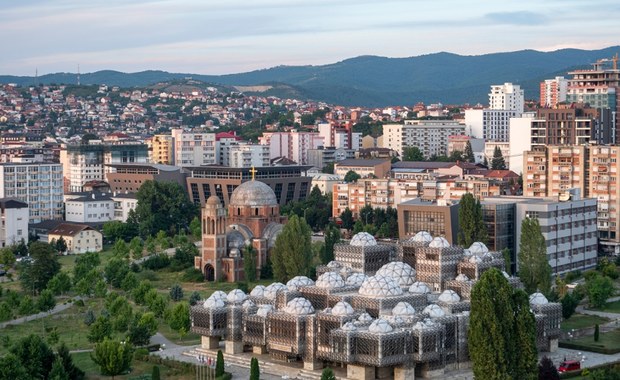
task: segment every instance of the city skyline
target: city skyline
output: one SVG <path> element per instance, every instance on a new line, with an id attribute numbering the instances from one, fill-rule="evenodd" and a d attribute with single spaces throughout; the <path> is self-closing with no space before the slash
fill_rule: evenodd
<path id="1" fill-rule="evenodd" d="M 75 0 L 48 2 L 29 0 L 0 6 L 0 29 L 5 48 L 0 63 L 0 74 L 27 75 L 77 71 L 90 72 L 106 69 L 133 72 L 152 69 L 199 74 L 225 74 L 242 72 L 282 65 L 322 65 L 361 55 L 375 55 L 391 57 L 407 57 L 446 51 L 463 55 L 474 55 L 526 49 L 549 51 L 565 48 L 595 49 L 616 45 L 620 26 L 614 21 L 620 13 L 620 4 L 605 0 L 588 2 L 555 0 L 542 3 L 529 0 L 518 2 L 468 2 L 466 7 L 458 1 L 427 2 L 394 0 L 378 3 L 371 1 L 294 1 L 260 0 L 248 5 L 239 1 L 217 2 L 140 0 L 127 4 L 119 0 L 109 1 L 79 2 Z"/>

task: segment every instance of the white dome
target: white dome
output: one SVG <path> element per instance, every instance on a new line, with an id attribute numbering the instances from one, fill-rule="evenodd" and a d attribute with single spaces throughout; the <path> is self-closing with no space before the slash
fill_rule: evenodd
<path id="1" fill-rule="evenodd" d="M 427 294 L 431 293 L 431 291 L 429 287 L 426 283 L 420 281 L 416 281 L 410 286 L 409 291 L 410 293 L 419 294 Z"/>
<path id="2" fill-rule="evenodd" d="M 306 315 L 313 314 L 315 311 L 311 303 L 306 299 L 302 297 L 297 297 L 287 303 L 287 305 L 284 309 L 285 312 L 292 315 Z"/>
<path id="3" fill-rule="evenodd" d="M 353 331 L 357 330 L 357 327 L 351 322 L 346 322 L 341 328 L 342 330 L 347 331 Z"/>
<path id="4" fill-rule="evenodd" d="M 484 243 L 480 242 L 474 242 L 469 248 L 470 252 L 475 255 L 479 256 L 489 252 L 488 248 L 487 247 Z"/>
<path id="5" fill-rule="evenodd" d="M 466 274 L 460 273 L 455 279 L 455 280 L 463 282 L 468 282 L 469 280 L 469 279 Z"/>
<path id="6" fill-rule="evenodd" d="M 441 237 L 435 237 L 431 242 L 429 245 L 429 247 L 434 248 L 446 248 L 450 247 L 450 245 L 448 241 L 445 238 Z"/>
<path id="7" fill-rule="evenodd" d="M 243 308 L 246 309 L 252 308 L 256 306 L 254 302 L 251 300 L 248 299 L 244 301 L 242 305 Z"/>
<path id="8" fill-rule="evenodd" d="M 278 291 L 288 290 L 287 289 L 287 288 L 284 284 L 277 282 L 271 284 L 265 288 L 264 293 L 264 297 L 271 299 L 275 299 Z"/>
<path id="9" fill-rule="evenodd" d="M 493 260 L 493 257 L 491 253 L 487 252 L 483 254 L 482 253 L 481 259 L 482 257 L 482 261 L 487 262 L 489 262 Z"/>
<path id="10" fill-rule="evenodd" d="M 227 293 L 223 292 L 224 291 L 216 290 L 218 291 L 214 291 L 209 298 L 218 298 L 224 300 L 222 301 L 227 301 Z"/>
<path id="11" fill-rule="evenodd" d="M 362 284 L 368 277 L 368 276 L 362 273 L 352 273 L 346 280 L 346 285 L 354 286 L 358 287 L 362 285 Z"/>
<path id="12" fill-rule="evenodd" d="M 349 276 L 352 271 L 351 267 L 343 266 L 339 271 L 338 273 L 342 276 L 340 277 L 346 278 Z"/>
<path id="13" fill-rule="evenodd" d="M 350 315 L 354 313 L 354 310 L 350 304 L 346 302 L 343 301 L 337 302 L 331 310 L 332 315 L 343 316 Z"/>
<path id="14" fill-rule="evenodd" d="M 426 231 L 420 231 L 408 240 L 411 242 L 428 243 L 430 243 L 433 239 L 433 238 L 431 234 Z"/>
<path id="15" fill-rule="evenodd" d="M 428 326 L 423 322 L 417 322 L 412 328 L 412 329 L 417 330 L 424 330 L 428 328 Z"/>
<path id="16" fill-rule="evenodd" d="M 256 314 L 263 317 L 267 317 L 267 315 L 275 310 L 273 306 L 268 304 L 264 305 L 261 305 L 258 309 Z"/>
<path id="17" fill-rule="evenodd" d="M 470 250 L 468 249 L 463 249 L 463 255 L 467 257 L 471 256 L 472 254 Z"/>
<path id="18" fill-rule="evenodd" d="M 344 287 L 345 283 L 341 276 L 335 272 L 326 272 L 320 276 L 317 280 L 315 285 L 318 287 L 331 289 Z"/>
<path id="19" fill-rule="evenodd" d="M 401 316 L 395 315 L 388 315 L 390 316 L 385 316 L 384 318 L 389 324 L 393 326 L 397 326 L 401 325 L 405 323 L 405 321 Z"/>
<path id="20" fill-rule="evenodd" d="M 436 318 L 445 316 L 445 312 L 442 308 L 435 304 L 431 304 L 426 307 L 423 311 L 423 313 L 429 315 L 430 318 Z"/>
<path id="21" fill-rule="evenodd" d="M 227 296 L 227 301 L 231 303 L 243 303 L 247 297 L 247 296 L 242 290 L 238 289 L 233 289 Z"/>
<path id="22" fill-rule="evenodd" d="M 225 303 L 221 298 L 215 297 L 210 297 L 203 303 L 204 308 L 211 309 L 220 308 L 225 307 Z"/>
<path id="23" fill-rule="evenodd" d="M 374 276 L 370 277 L 363 282 L 359 290 L 359 294 L 372 297 L 378 297 L 393 296 L 402 295 L 403 291 L 399 285 L 393 278 L 379 275 Z"/>
<path id="24" fill-rule="evenodd" d="M 391 262 L 386 264 L 377 271 L 376 274 L 391 277 L 398 282 L 401 287 L 409 286 L 415 282 L 416 271 L 409 264 L 402 262 Z"/>
<path id="25" fill-rule="evenodd" d="M 547 299 L 542 293 L 538 292 L 537 292 L 530 295 L 529 300 L 530 304 L 533 305 L 541 305 L 548 304 L 548 300 Z"/>
<path id="26" fill-rule="evenodd" d="M 415 314 L 415 310 L 411 304 L 406 302 L 399 302 L 392 310 L 392 315 L 399 316 L 410 316 Z"/>
<path id="27" fill-rule="evenodd" d="M 365 247 L 370 246 L 376 246 L 377 244 L 376 240 L 373 236 L 366 232 L 360 232 L 353 236 L 353 237 L 351 241 L 350 240 L 350 245 L 355 246 Z"/>
<path id="28" fill-rule="evenodd" d="M 360 322 L 365 323 L 372 321 L 373 318 L 366 312 L 364 312 L 359 316 L 357 320 Z"/>
<path id="29" fill-rule="evenodd" d="M 439 297 L 438 298 L 439 301 L 447 303 L 455 303 L 460 301 L 460 297 L 455 291 L 448 289 L 444 291 L 443 291 Z"/>
<path id="30" fill-rule="evenodd" d="M 473 255 L 469 257 L 468 261 L 474 264 L 483 262 L 481 257 L 476 255 Z"/>
<path id="31" fill-rule="evenodd" d="M 260 285 L 256 285 L 252 290 L 250 293 L 250 296 L 257 297 L 264 297 L 265 287 L 266 286 Z"/>
<path id="32" fill-rule="evenodd" d="M 313 285 L 314 281 L 309 278 L 305 276 L 297 276 L 288 281 L 286 285 L 289 291 L 295 291 L 299 290 L 299 287 L 304 286 Z"/>
<path id="33" fill-rule="evenodd" d="M 333 260 L 327 264 L 328 269 L 329 268 L 333 268 L 331 269 L 340 268 L 342 267 L 342 265 L 339 261 Z"/>
<path id="34" fill-rule="evenodd" d="M 374 321 L 373 321 L 369 327 L 368 330 L 373 333 L 387 333 L 393 331 L 393 327 L 384 319 L 378 319 Z"/>

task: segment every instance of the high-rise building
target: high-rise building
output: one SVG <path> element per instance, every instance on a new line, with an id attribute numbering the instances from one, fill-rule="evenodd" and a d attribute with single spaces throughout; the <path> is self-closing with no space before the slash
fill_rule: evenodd
<path id="1" fill-rule="evenodd" d="M 503 85 L 492 85 L 489 95 L 489 108 L 485 109 L 469 109 L 465 110 L 465 115 L 466 133 L 473 137 L 500 142 L 508 142 L 510 137 L 509 128 L 510 119 L 520 117 L 524 110 L 524 93 L 520 86 L 508 82 Z"/>
<path id="2" fill-rule="evenodd" d="M 151 158 L 151 162 L 159 164 L 172 165 L 174 161 L 174 146 L 173 139 L 172 135 L 154 135 L 151 141 L 151 147 L 152 151 Z"/>
<path id="3" fill-rule="evenodd" d="M 301 132 L 293 131 L 291 132 L 265 132 L 259 139 L 260 144 L 269 146 L 270 155 L 270 159 L 274 159 L 280 157 L 285 157 L 299 164 L 307 164 L 309 149 L 316 149 L 320 146 L 324 146 L 323 138 L 316 132 Z"/>
<path id="4" fill-rule="evenodd" d="M 573 106 L 559 106 L 558 108 L 552 109 L 543 108 L 538 110 L 536 116 L 531 122 L 531 131 L 532 147 L 546 145 L 580 145 L 589 143 L 593 139 L 596 132 L 597 116 L 597 111 L 592 108 L 584 108 Z"/>
<path id="5" fill-rule="evenodd" d="M 549 79 L 545 80 L 540 83 L 540 103 L 541 107 L 554 108 L 560 103 L 567 101 L 568 80 L 561 76 L 558 76 L 553 79 Z"/>
<path id="6" fill-rule="evenodd" d="M 230 147 L 229 154 L 229 158 L 228 162 L 230 167 L 246 168 L 254 166 L 255 167 L 265 167 L 270 165 L 269 150 L 269 146 L 243 143 L 245 144 L 237 144 Z"/>
<path id="7" fill-rule="evenodd" d="M 172 130 L 172 137 L 174 141 L 174 165 L 183 167 L 198 166 L 217 164 L 216 139 L 216 134 L 212 133 L 200 133 L 186 132 L 182 129 L 178 128 Z"/>
<path id="8" fill-rule="evenodd" d="M 620 254 L 620 188 L 618 180 L 618 176 L 620 172 L 620 147 L 616 146 L 595 146 L 589 147 L 589 160 L 588 165 L 585 169 L 589 176 L 587 184 L 587 195 L 598 200 L 598 228 L 601 248 L 604 252 Z"/>
<path id="9" fill-rule="evenodd" d="M 511 83 L 505 83 L 502 85 L 492 85 L 489 95 L 489 109 L 496 110 L 506 110 L 515 111 L 522 114 L 524 110 L 524 92 L 519 85 L 515 85 Z"/>
<path id="10" fill-rule="evenodd" d="M 387 124 L 383 126 L 383 148 L 388 148 L 397 152 L 402 157 L 405 148 L 410 147 L 418 147 L 426 159 L 434 156 L 448 156 L 448 141 L 450 136 L 455 135 L 461 135 L 465 133 L 465 125 L 455 121 L 449 120 L 406 120 L 404 124 Z"/>
<path id="11" fill-rule="evenodd" d="M 45 220 L 63 219 L 63 168 L 61 164 L 49 163 L 1 163 L 0 168 L 0 198 L 13 198 L 29 205 L 29 223 L 38 223 Z"/>

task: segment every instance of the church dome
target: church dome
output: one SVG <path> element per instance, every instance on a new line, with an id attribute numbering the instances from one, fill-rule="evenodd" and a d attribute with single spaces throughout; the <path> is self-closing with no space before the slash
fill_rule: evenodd
<path id="1" fill-rule="evenodd" d="M 209 205 L 219 206 L 221 203 L 219 197 L 215 195 L 212 195 L 207 199 L 206 204 Z"/>
<path id="2" fill-rule="evenodd" d="M 231 196 L 229 204 L 231 206 L 238 207 L 251 206 L 249 207 L 272 206 L 277 206 L 279 205 L 274 191 L 266 184 L 260 181 L 251 180 L 243 183 L 234 190 Z"/>

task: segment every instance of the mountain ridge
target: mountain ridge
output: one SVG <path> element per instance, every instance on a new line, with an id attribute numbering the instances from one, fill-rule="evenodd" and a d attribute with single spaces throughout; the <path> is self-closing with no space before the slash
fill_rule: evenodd
<path id="1" fill-rule="evenodd" d="M 278 91 L 286 97 L 288 85 L 291 89 L 291 94 L 307 99 L 348 106 L 364 106 L 369 107 L 412 104 L 416 102 L 453 104 L 472 103 L 486 103 L 489 85 L 507 82 L 520 84 L 529 100 L 538 98 L 538 85 L 541 80 L 560 75 L 578 67 L 587 67 L 598 59 L 609 58 L 620 50 L 620 45 L 596 50 L 585 50 L 569 48 L 546 52 L 529 49 L 480 55 L 463 55 L 447 52 L 440 52 L 411 57 L 384 57 L 372 55 L 353 57 L 325 65 L 279 66 L 235 74 L 213 75 L 182 73 L 173 73 L 161 70 L 148 70 L 132 73 L 126 73 L 114 70 L 105 70 L 80 74 L 80 83 L 85 84 L 104 84 L 125 87 L 144 87 L 158 83 L 191 77 L 194 80 L 226 86 L 257 86 L 269 83 L 280 83 Z M 77 73 L 53 73 L 36 77 L 37 83 L 76 84 Z M 0 83 L 14 83 L 26 86 L 34 84 L 35 77 L 0 75 Z"/>

